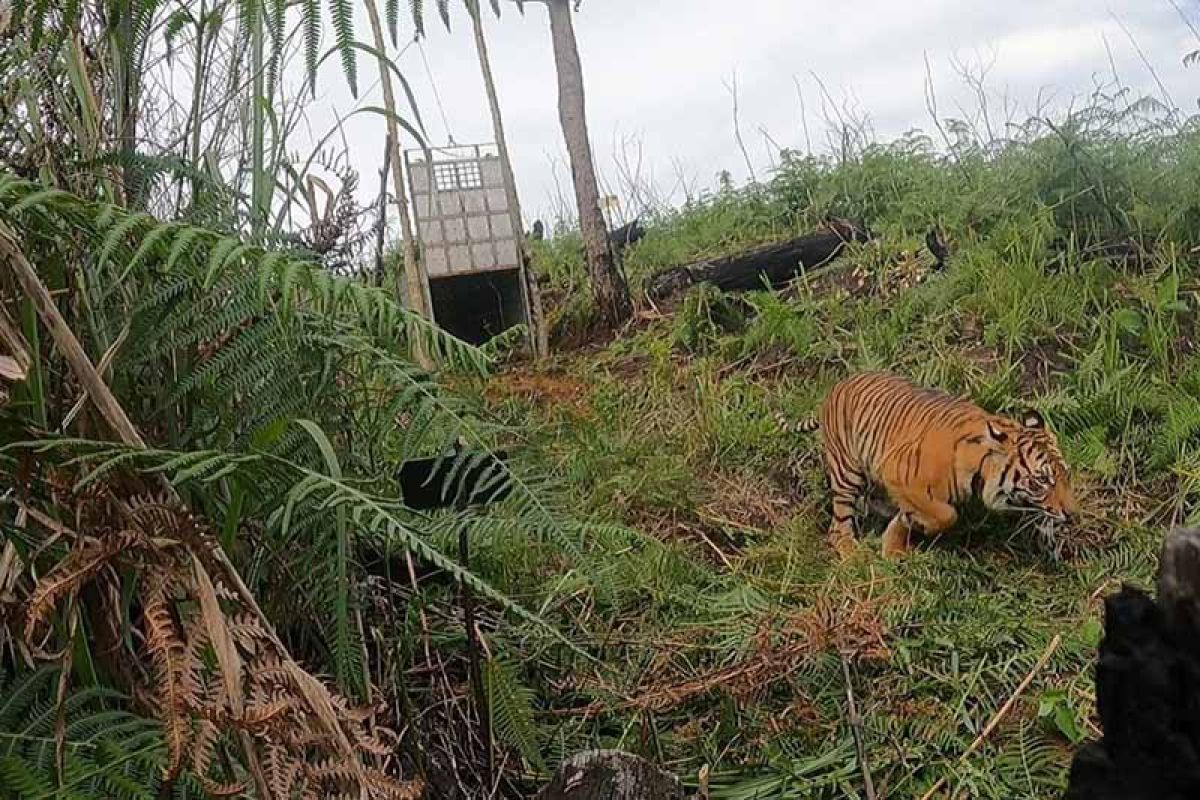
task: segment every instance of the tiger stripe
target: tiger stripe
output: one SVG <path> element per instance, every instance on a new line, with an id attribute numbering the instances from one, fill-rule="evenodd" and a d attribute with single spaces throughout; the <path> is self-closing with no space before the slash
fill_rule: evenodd
<path id="1" fill-rule="evenodd" d="M 844 379 L 830 390 L 816 418 L 792 426 L 780 419 L 784 429 L 805 433 L 820 429 L 824 441 L 823 456 L 831 493 L 830 537 L 841 552 L 853 543 L 856 506 L 870 488 L 881 487 L 897 510 L 884 535 L 885 556 L 905 552 L 912 531 L 936 534 L 955 524 L 958 505 L 977 496 L 991 509 L 1035 511 L 1055 523 L 1073 516 L 1077 510 L 1063 458 L 1054 437 L 1037 414 L 1029 411 L 1023 423 L 987 412 L 965 399 L 934 389 L 918 387 L 902 377 L 886 372 L 863 372 Z"/>

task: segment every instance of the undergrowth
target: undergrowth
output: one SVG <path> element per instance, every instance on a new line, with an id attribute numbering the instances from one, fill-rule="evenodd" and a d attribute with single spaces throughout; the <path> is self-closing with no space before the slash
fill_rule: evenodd
<path id="1" fill-rule="evenodd" d="M 526 435 L 526 457 L 560 479 L 580 510 L 641 531 L 647 539 L 595 537 L 581 570 L 595 568 L 593 592 L 579 598 L 578 631 L 611 669 L 548 686 L 530 665 L 519 671 L 537 689 L 533 714 L 549 760 L 587 745 L 623 747 L 658 759 L 696 786 L 703 768 L 714 798 L 861 797 L 862 788 L 845 700 L 842 659 L 849 664 L 878 796 L 918 797 L 944 777 L 948 797 L 1033 798 L 1059 797 L 1074 745 L 1094 733 L 1092 675 L 1103 597 L 1124 581 L 1147 586 L 1165 527 L 1200 520 L 1200 359 L 1195 351 L 1196 245 L 1200 238 L 1200 129 L 1154 107 L 1098 95 L 1095 107 L 1054 123 L 1033 123 L 1008 142 L 983 143 L 962 135 L 947 154 L 919 135 L 869 147 L 846 161 L 789 156 L 765 185 L 721 192 L 647 222 L 648 236 L 625 255 L 634 286 L 654 271 L 806 232 L 831 215 L 863 221 L 876 236 L 869 244 L 852 246 L 826 274 L 808 276 L 781 290 L 728 295 L 703 286 L 648 312 L 617 341 L 500 375 L 486 389 L 492 410 Z M 813 412 L 829 386 L 853 371 L 883 367 L 961 394 L 998 413 L 1036 406 L 1060 434 L 1086 512 L 1058 563 L 1006 518 L 974 511 L 951 533 L 893 564 L 877 557 L 881 519 L 867 525 L 858 557 L 839 564 L 823 538 L 829 515 L 817 440 L 783 433 L 776 415 L 798 420 Z M 586 304 L 576 243 L 562 235 L 538 246 L 543 278 L 567 308 Z M 1044 653 L 1053 651 L 1027 691 L 977 751 L 963 755 Z M 935 226 L 950 243 L 950 261 L 942 272 L 918 264 L 925 232 Z M 525 560 L 545 582 L 574 581 L 540 561 Z"/>

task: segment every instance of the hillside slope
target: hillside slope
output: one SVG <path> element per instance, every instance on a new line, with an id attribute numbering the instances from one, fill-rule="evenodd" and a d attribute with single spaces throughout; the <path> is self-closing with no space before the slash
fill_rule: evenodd
<path id="1" fill-rule="evenodd" d="M 531 667 L 523 677 L 538 689 L 537 716 L 546 742 L 562 753 L 585 743 L 626 747 L 661 759 L 690 781 L 708 764 L 713 798 L 859 797 L 861 782 L 845 701 L 843 659 L 851 667 L 871 771 L 880 796 L 919 797 L 940 778 L 951 796 L 1012 799 L 1058 797 L 1074 744 L 1094 733 L 1090 670 L 1100 630 L 1101 597 L 1124 581 L 1149 584 L 1163 525 L 1195 517 L 1200 491 L 1200 357 L 1195 353 L 1196 245 L 1200 243 L 1200 144 L 1195 126 L 1138 124 L 1094 111 L 998 149 L 964 145 L 953 158 L 938 157 L 919 137 L 872 149 L 847 165 L 793 158 L 764 187 L 723 193 L 653 221 L 626 263 L 635 284 L 657 269 L 810 230 L 827 214 L 864 220 L 877 238 L 849 248 L 830 276 L 799 280 L 784 291 L 726 295 L 699 286 L 667 308 L 649 307 L 614 341 L 568 350 L 546 365 L 511 369 L 490 382 L 486 399 L 581 511 L 642 531 L 643 539 L 592 537 L 573 620 L 608 668 L 551 683 Z M 1057 429 L 1078 484 L 1085 516 L 1056 561 L 1010 518 L 972 512 L 949 534 L 893 565 L 877 557 L 881 520 L 873 520 L 858 558 L 837 564 L 824 538 L 829 512 L 817 441 L 780 432 L 776 415 L 799 419 L 813 411 L 828 387 L 852 371 L 890 368 L 1005 413 L 1033 405 Z M 570 237 L 558 237 L 539 253 L 564 342 L 587 307 Z M 528 549 L 494 554 L 511 587 L 577 581 Z M 935 224 L 951 244 L 948 268 L 935 272 L 920 245 Z M 1030 686 L 971 757 L 960 758 L 1032 670 Z"/>

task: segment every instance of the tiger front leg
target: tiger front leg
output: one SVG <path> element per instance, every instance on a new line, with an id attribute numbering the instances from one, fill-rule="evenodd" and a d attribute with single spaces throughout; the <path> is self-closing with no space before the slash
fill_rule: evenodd
<path id="1" fill-rule="evenodd" d="M 910 546 L 910 537 L 912 530 L 912 525 L 910 521 L 908 512 L 898 512 L 890 521 L 882 537 L 882 554 L 884 558 L 890 559 L 897 558 L 907 553 Z"/>
<path id="2" fill-rule="evenodd" d="M 855 548 L 855 521 L 857 510 L 858 492 L 846 487 L 840 488 L 835 486 L 833 491 L 832 508 L 832 516 L 828 536 L 830 543 L 841 558 L 848 558 L 853 552 Z"/>
<path id="3" fill-rule="evenodd" d="M 953 526 L 959 516 L 957 510 L 951 504 L 935 501 L 927 500 L 921 504 L 909 503 L 908 510 L 902 511 L 893 518 L 884 534 L 882 548 L 884 557 L 893 558 L 904 554 L 909 550 L 911 543 L 911 534 L 916 530 L 928 535 L 936 535 Z"/>

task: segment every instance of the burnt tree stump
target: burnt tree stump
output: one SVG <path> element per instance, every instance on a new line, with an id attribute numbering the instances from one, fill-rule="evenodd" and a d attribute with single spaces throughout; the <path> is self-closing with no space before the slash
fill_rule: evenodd
<path id="1" fill-rule="evenodd" d="M 609 237 L 610 244 L 616 256 L 621 257 L 626 248 L 640 241 L 645 236 L 645 229 L 640 223 L 640 218 L 634 220 L 610 232 Z"/>
<path id="2" fill-rule="evenodd" d="M 679 780 L 638 756 L 615 750 L 594 750 L 580 753 L 563 762 L 547 786 L 537 795 L 536 800 L 684 800 L 685 796 Z"/>
<path id="3" fill-rule="evenodd" d="M 1200 796 L 1200 529 L 1173 529 L 1165 539 L 1160 556 L 1157 601 L 1139 590 L 1127 586 L 1105 600 L 1104 637 L 1100 644 L 1095 679 L 1097 706 L 1103 729 L 1102 738 L 1079 747 L 1072 762 L 1065 800 L 1192 800 Z"/>

